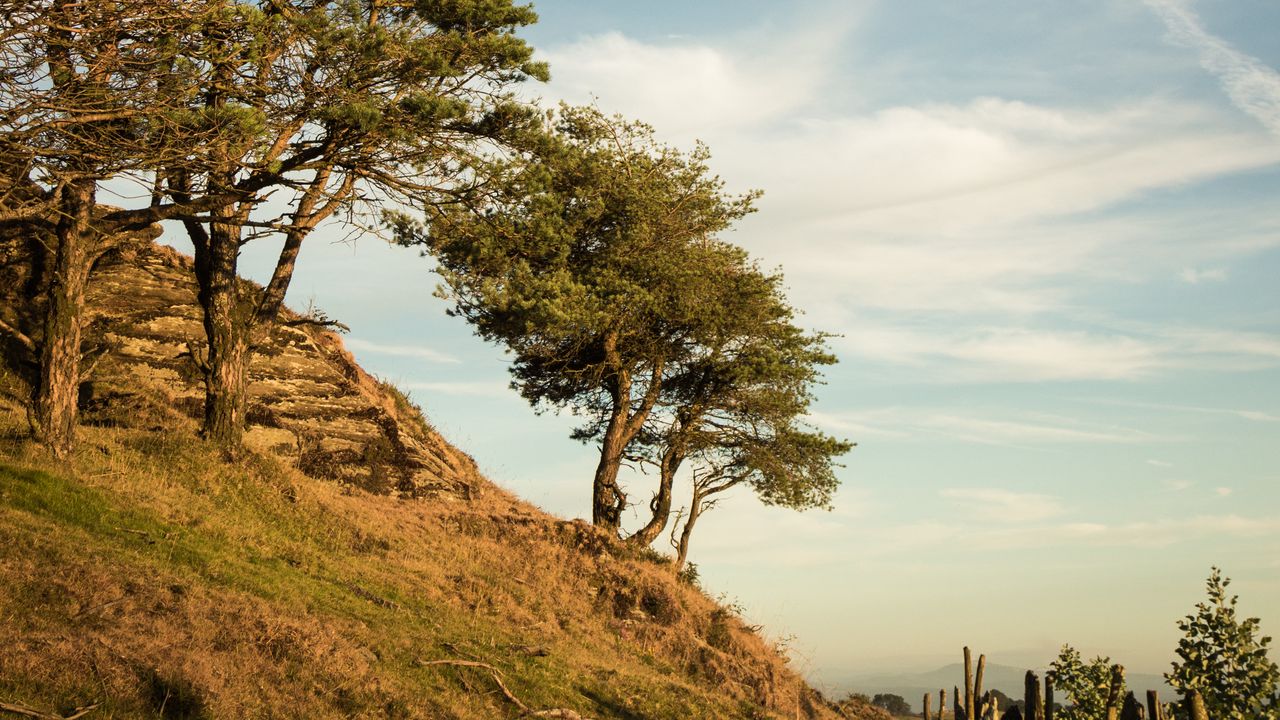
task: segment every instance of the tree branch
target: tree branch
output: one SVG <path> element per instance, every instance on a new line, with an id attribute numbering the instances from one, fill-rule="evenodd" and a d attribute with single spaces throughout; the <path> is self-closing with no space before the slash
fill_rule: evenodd
<path id="1" fill-rule="evenodd" d="M 504 697 L 518 708 L 524 716 L 552 718 L 559 718 L 563 720 L 587 720 L 571 709 L 560 708 L 538 711 L 533 710 L 512 693 L 502 680 L 501 673 L 493 666 L 486 663 L 475 661 L 446 659 L 427 661 L 419 659 L 415 662 L 420 666 L 436 666 L 441 665 L 461 667 L 470 667 L 488 670 Z"/>

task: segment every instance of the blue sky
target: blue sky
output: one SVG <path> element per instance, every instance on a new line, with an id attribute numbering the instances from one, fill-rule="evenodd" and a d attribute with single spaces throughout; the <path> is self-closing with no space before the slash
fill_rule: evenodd
<path id="1" fill-rule="evenodd" d="M 828 373 L 813 419 L 817 426 L 860 443 L 847 460 L 835 511 L 800 514 L 762 507 L 747 495 L 736 496 L 703 519 L 691 552 L 709 589 L 736 599 L 775 638 L 786 638 L 802 670 L 832 688 L 853 672 L 932 668 L 970 644 L 996 662 L 1042 667 L 1064 641 L 1146 672 L 1165 669 L 1177 638 L 1174 622 L 1198 601 L 1211 564 L 1221 565 L 1265 631 L 1280 631 L 1280 196 L 1280 4 L 1258 1 L 1099 0 L 1091 2 L 578 2 L 535 2 L 543 20 L 525 34 L 551 64 L 553 82 L 530 91 L 644 119 L 673 144 L 710 143 L 716 168 L 733 189 L 763 188 L 761 207 L 730 236 L 769 266 L 780 265 L 805 324 L 842 335 L 832 343 L 842 362 Z M 411 391 L 440 429 L 475 457 L 495 481 L 563 516 L 588 516 L 593 451 L 567 439 L 571 418 L 534 415 L 507 386 L 502 352 L 476 339 L 434 299 L 430 261 L 371 238 L 349 245 L 314 242 L 304 251 L 290 302 L 317 304 L 352 327 L 348 345 L 367 368 Z M 248 248 L 245 263 L 261 275 L 267 248 Z M 632 499 L 647 500 L 646 477 L 633 477 Z"/>

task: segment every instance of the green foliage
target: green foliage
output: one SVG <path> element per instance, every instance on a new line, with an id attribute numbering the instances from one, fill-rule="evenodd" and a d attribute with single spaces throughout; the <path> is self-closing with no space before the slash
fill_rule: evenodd
<path id="1" fill-rule="evenodd" d="M 1178 658 L 1165 676 L 1170 685 L 1181 691 L 1199 690 L 1204 699 L 1208 715 L 1216 720 L 1273 720 L 1280 717 L 1280 697 L 1277 692 L 1280 681 L 1280 669 L 1268 657 L 1269 636 L 1257 637 L 1260 627 L 1259 618 L 1238 619 L 1236 613 L 1237 596 L 1228 597 L 1226 591 L 1231 579 L 1224 578 L 1215 566 L 1206 583 L 1208 601 L 1197 604 L 1195 612 L 1178 621 L 1178 626 L 1185 636 L 1179 640 L 1176 652 Z"/>
<path id="2" fill-rule="evenodd" d="M 871 700 L 871 704 L 884 709 L 894 715 L 910 715 L 912 711 L 910 705 L 902 696 L 889 693 L 878 693 Z"/>
<path id="3" fill-rule="evenodd" d="M 1096 720 L 1104 717 L 1114 667 L 1109 657 L 1098 656 L 1086 663 L 1076 649 L 1064 644 L 1057 659 L 1050 664 L 1049 674 L 1053 679 L 1055 688 L 1070 704 L 1054 716 L 1064 720 Z M 1125 691 L 1122 685 L 1121 698 Z"/>
<path id="4" fill-rule="evenodd" d="M 626 498 L 614 482 L 625 450 L 637 436 L 681 363 L 704 353 L 733 319 L 736 279 L 753 273 L 741 250 L 714 237 L 752 210 L 757 193 L 730 196 L 706 165 L 710 153 L 701 144 L 689 153 L 658 143 L 650 126 L 604 115 L 595 109 L 566 107 L 548 117 L 548 133 L 529 137 L 531 152 L 486 168 L 485 176 L 503 179 L 467 205 L 432 208 L 423 224 L 395 217 L 395 227 L 403 243 L 420 243 L 437 258 L 454 313 L 467 319 L 485 339 L 505 345 L 512 353 L 513 386 L 537 409 L 568 409 L 587 420 L 574 437 L 585 442 L 601 441 L 601 460 L 596 479 L 595 520 L 615 528 Z"/>

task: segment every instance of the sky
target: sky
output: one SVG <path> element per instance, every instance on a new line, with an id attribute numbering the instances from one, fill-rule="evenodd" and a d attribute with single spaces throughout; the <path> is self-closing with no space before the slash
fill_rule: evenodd
<path id="1" fill-rule="evenodd" d="M 727 237 L 782 273 L 805 326 L 830 332 L 840 363 L 827 371 L 811 420 L 818 428 L 859 443 L 845 459 L 834 510 L 802 513 L 762 506 L 743 491 L 701 519 L 690 550 L 706 589 L 740 605 L 816 684 L 835 692 L 854 674 L 928 670 L 956 659 L 966 643 L 1001 664 L 1043 668 L 1064 642 L 1148 673 L 1166 670 L 1179 634 L 1174 623 L 1202 599 L 1210 565 L 1222 566 L 1247 615 L 1262 616 L 1264 632 L 1280 633 L 1280 219 L 1280 5 L 1268 0 L 1163 0 L 839 2 L 539 0 L 540 23 L 522 33 L 551 65 L 552 82 L 524 90 L 550 104 L 562 99 L 648 121 L 665 141 L 687 148 L 700 138 L 713 149 L 712 165 L 733 190 L 763 189 L 759 210 Z M 435 297 L 431 260 L 371 237 L 343 244 L 331 229 L 304 248 L 289 300 L 296 307 L 313 303 L 352 327 L 346 342 L 365 368 L 407 390 L 448 438 L 473 455 L 492 480 L 562 517 L 589 517 L 594 450 L 568 439 L 573 418 L 535 413 L 509 388 L 503 350 L 480 340 Z M 266 276 L 271 248 L 255 242 L 243 256 L 250 276 Z M 651 477 L 632 476 L 631 498 L 646 505 Z"/>

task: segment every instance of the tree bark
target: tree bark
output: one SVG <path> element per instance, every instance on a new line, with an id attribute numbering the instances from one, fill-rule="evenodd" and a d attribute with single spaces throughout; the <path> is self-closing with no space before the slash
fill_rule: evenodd
<path id="1" fill-rule="evenodd" d="M 59 206 L 60 217 L 56 226 L 48 286 L 40 358 L 40 376 L 33 400 L 36 438 L 61 459 L 68 457 L 74 444 L 80 377 L 80 349 L 84 315 L 84 298 L 92 257 L 91 218 L 95 200 L 96 182 L 91 178 L 79 178 L 68 182 L 64 188 Z"/>
<path id="2" fill-rule="evenodd" d="M 191 232 L 195 251 L 195 271 L 208 346 L 204 370 L 206 393 L 203 434 L 206 439 L 223 448 L 234 451 L 242 445 L 248 391 L 249 337 L 252 327 L 250 311 L 241 301 L 238 290 L 238 262 L 240 226 L 233 217 L 224 217 L 221 222 L 212 222 L 208 234 Z"/>

